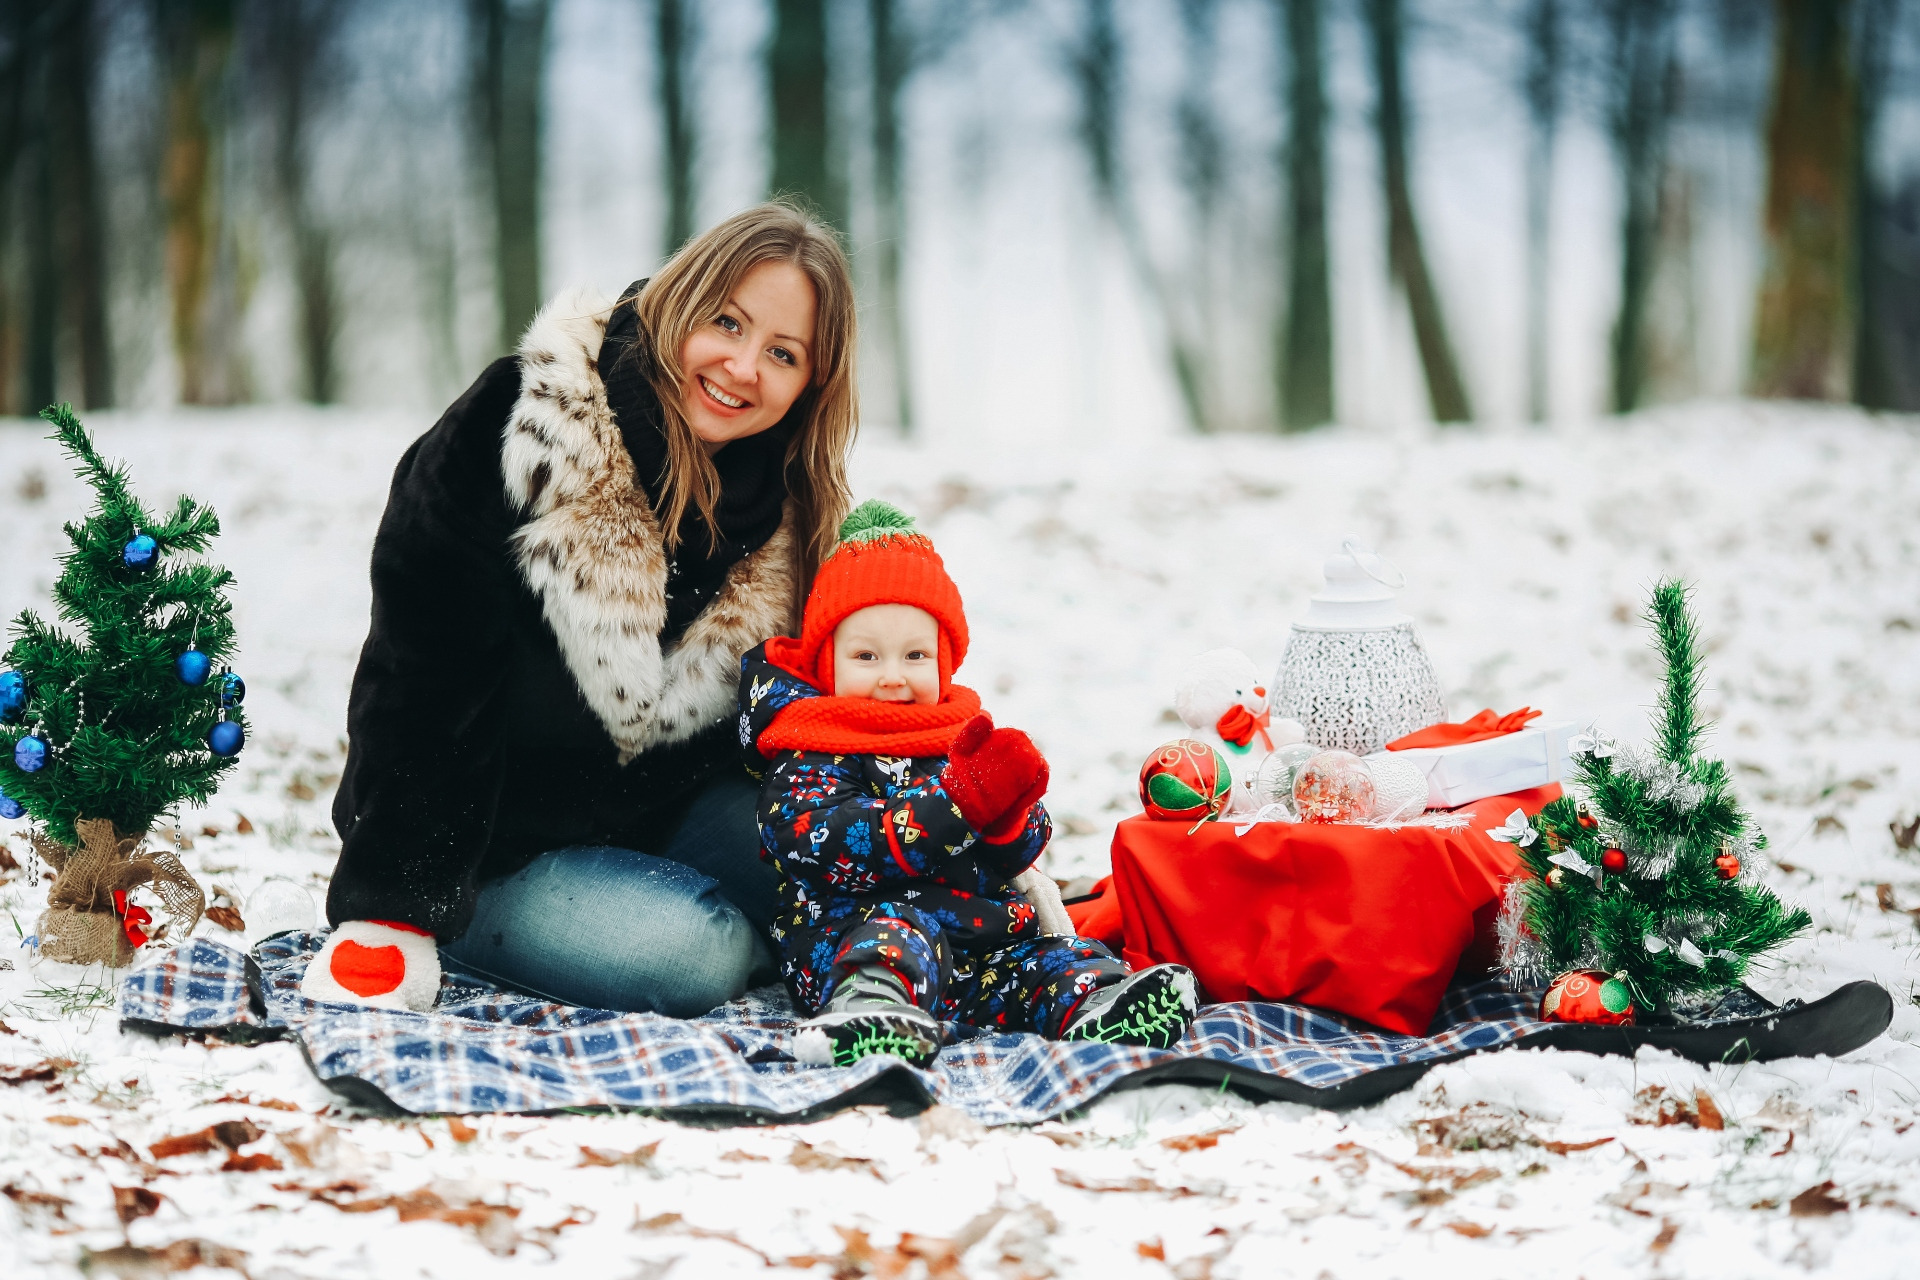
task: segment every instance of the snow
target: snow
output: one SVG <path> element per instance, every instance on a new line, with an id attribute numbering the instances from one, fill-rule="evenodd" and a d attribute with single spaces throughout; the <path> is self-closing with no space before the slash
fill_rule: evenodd
<path id="1" fill-rule="evenodd" d="M 1653 580 L 1674 572 L 1698 584 L 1715 738 L 1773 842 L 1766 880 L 1816 920 L 1756 984 L 1775 998 L 1811 998 L 1863 977 L 1895 994 L 1891 1033 L 1847 1057 L 1704 1068 L 1652 1050 L 1630 1060 L 1541 1051 L 1489 1054 L 1440 1068 L 1388 1102 L 1338 1115 L 1174 1085 L 1117 1094 L 1059 1123 L 988 1132 L 948 1110 L 903 1119 L 864 1109 L 805 1126 L 713 1130 L 640 1115 L 383 1119 L 354 1111 L 317 1084 L 292 1045 L 244 1047 L 121 1036 L 100 974 L 36 961 L 9 939 L 0 952 L 0 1273 L 146 1275 L 205 1261 L 264 1276 L 489 1275 L 557 1261 L 590 1275 L 1212 1276 L 1605 1275 L 1765 1277 L 1827 1270 L 1860 1279 L 1906 1273 L 1920 1241 L 1920 930 L 1920 853 L 1897 849 L 1887 824 L 1920 808 L 1920 423 L 1827 409 L 1723 403 L 1531 432 L 1404 431 L 1063 446 L 862 444 L 856 491 L 896 501 L 923 518 L 967 596 L 975 643 L 965 672 L 1000 720 L 1032 731 L 1053 762 L 1057 878 L 1099 875 L 1113 821 L 1131 811 L 1138 760 L 1170 736 L 1174 673 L 1192 653 L 1230 644 L 1270 670 L 1339 536 L 1357 532 L 1396 564 L 1456 716 L 1526 703 L 1635 741 L 1659 673 L 1636 615 Z M 424 422 L 395 416 L 255 409 L 94 420 L 150 502 L 187 489 L 218 507 L 227 528 L 215 553 L 239 575 L 237 615 L 256 737 L 216 806 L 183 819 L 190 868 L 246 905 L 270 878 L 306 886 L 318 902 L 336 849 L 327 818 L 349 679 L 366 619 L 365 561 L 393 462 Z M 33 424 L 0 425 L 0 605 L 44 609 L 66 520 L 86 498 Z M 222 1172 L 226 1150 L 150 1159 L 155 1141 L 244 1118 L 265 1132 L 240 1151 L 280 1168 Z M 0 891 L 14 930 L 29 932 L 42 895 L 17 873 Z"/>

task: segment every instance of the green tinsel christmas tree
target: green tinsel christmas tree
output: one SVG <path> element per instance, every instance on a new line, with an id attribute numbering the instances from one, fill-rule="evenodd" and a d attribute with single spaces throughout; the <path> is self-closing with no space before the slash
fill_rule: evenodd
<path id="1" fill-rule="evenodd" d="M 1582 800 L 1560 799 L 1544 807 L 1528 828 L 1500 834 L 1513 842 L 1531 875 L 1512 882 L 1502 924 L 1506 970 L 1517 980 L 1537 982 L 1576 970 L 1598 971 L 1622 983 L 1642 1013 L 1661 1018 L 1692 997 L 1741 983 L 1751 962 L 1810 926 L 1806 912 L 1788 908 L 1753 878 L 1753 856 L 1766 842 L 1736 798 L 1724 762 L 1695 754 L 1708 728 L 1698 709 L 1703 667 L 1685 585 L 1669 579 L 1655 587 L 1647 615 L 1667 667 L 1653 751 L 1644 752 L 1592 735 L 1574 740 L 1573 763 Z"/>
<path id="2" fill-rule="evenodd" d="M 182 495 L 167 518 L 155 519 L 132 494 L 126 470 L 103 459 L 69 405 L 41 413 L 98 497 L 95 511 L 82 522 L 64 525 L 72 547 L 52 591 L 61 620 L 80 631 L 76 638 L 27 611 L 16 617 L 0 677 L 0 817 L 29 816 L 39 827 L 34 847 L 58 872 L 39 931 L 42 952 L 60 960 L 119 963 L 147 939 L 151 916 L 127 897 L 135 887 L 151 884 L 184 934 L 200 913 L 201 892 L 171 852 L 140 850 L 146 834 L 160 815 L 210 799 L 244 741 L 243 683 L 223 666 L 234 645 L 227 569 L 194 560 L 220 531 L 215 513 Z"/>

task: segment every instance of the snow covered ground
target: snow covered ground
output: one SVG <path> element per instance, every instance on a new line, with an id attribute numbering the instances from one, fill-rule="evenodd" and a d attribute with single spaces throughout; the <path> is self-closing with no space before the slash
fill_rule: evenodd
<path id="1" fill-rule="evenodd" d="M 1100 874 L 1113 821 L 1131 811 L 1138 760 L 1168 736 L 1173 672 L 1194 651 L 1233 644 L 1270 668 L 1340 534 L 1359 532 L 1397 564 L 1456 716 L 1526 703 L 1638 737 L 1659 674 L 1636 616 L 1652 580 L 1676 572 L 1697 583 L 1721 752 L 1774 841 L 1769 881 L 1817 922 L 1756 985 L 1781 1000 L 1871 977 L 1895 994 L 1891 1033 L 1849 1057 L 1708 1069 L 1650 1052 L 1633 1061 L 1548 1052 L 1490 1054 L 1439 1069 L 1392 1101 L 1341 1115 L 1170 1086 L 1125 1093 L 1035 1130 L 983 1132 L 952 1112 L 901 1120 L 862 1110 L 809 1126 L 712 1130 L 630 1115 L 384 1120 L 334 1102 L 288 1044 L 250 1048 L 121 1037 L 103 975 L 40 962 L 18 947 L 45 895 L 16 872 L 0 890 L 0 1221 L 0 1275 L 146 1275 L 207 1263 L 255 1276 L 486 1275 L 561 1262 L 580 1275 L 708 1277 L 785 1269 L 818 1276 L 1770 1276 L 1829 1270 L 1856 1279 L 1909 1274 L 1920 1248 L 1919 850 L 1897 848 L 1888 823 L 1920 813 L 1920 422 L 1735 403 L 1531 433 L 1342 433 L 1004 454 L 865 443 L 857 467 L 859 494 L 893 499 L 922 517 L 967 595 L 975 653 L 964 673 L 1001 720 L 1033 731 L 1054 763 L 1055 876 Z M 345 693 L 366 618 L 365 558 L 392 464 L 421 421 L 250 410 L 93 423 L 151 502 L 188 488 L 225 518 L 217 556 L 239 574 L 238 617 L 256 736 L 217 806 L 183 820 L 188 865 L 242 908 L 270 876 L 322 891 L 336 851 L 326 811 L 341 759 Z M 0 609 L 44 608 L 64 520 L 84 511 L 85 494 L 34 424 L 0 424 Z M 220 1134 L 242 1149 L 157 1157 L 154 1142 L 240 1121 Z"/>

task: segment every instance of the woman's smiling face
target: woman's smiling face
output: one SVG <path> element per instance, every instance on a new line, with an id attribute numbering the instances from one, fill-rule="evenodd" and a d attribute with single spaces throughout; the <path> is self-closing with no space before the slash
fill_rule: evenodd
<path id="1" fill-rule="evenodd" d="M 779 422 L 811 382 L 816 301 L 813 286 L 800 268 L 789 262 L 763 262 L 745 273 L 718 315 L 686 337 L 679 354 L 683 375 L 682 412 L 710 456 L 729 442 L 762 432 Z"/>

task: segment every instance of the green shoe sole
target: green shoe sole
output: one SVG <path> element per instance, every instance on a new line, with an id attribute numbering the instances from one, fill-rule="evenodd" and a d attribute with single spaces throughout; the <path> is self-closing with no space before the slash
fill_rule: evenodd
<path id="1" fill-rule="evenodd" d="M 1182 966 L 1163 964 L 1131 977 L 1113 1004 L 1094 1017 L 1072 1025 L 1062 1036 L 1062 1040 L 1126 1045 L 1159 1049 L 1172 1048 L 1184 1035 L 1194 1016 L 1197 1002 L 1192 974 Z"/>

